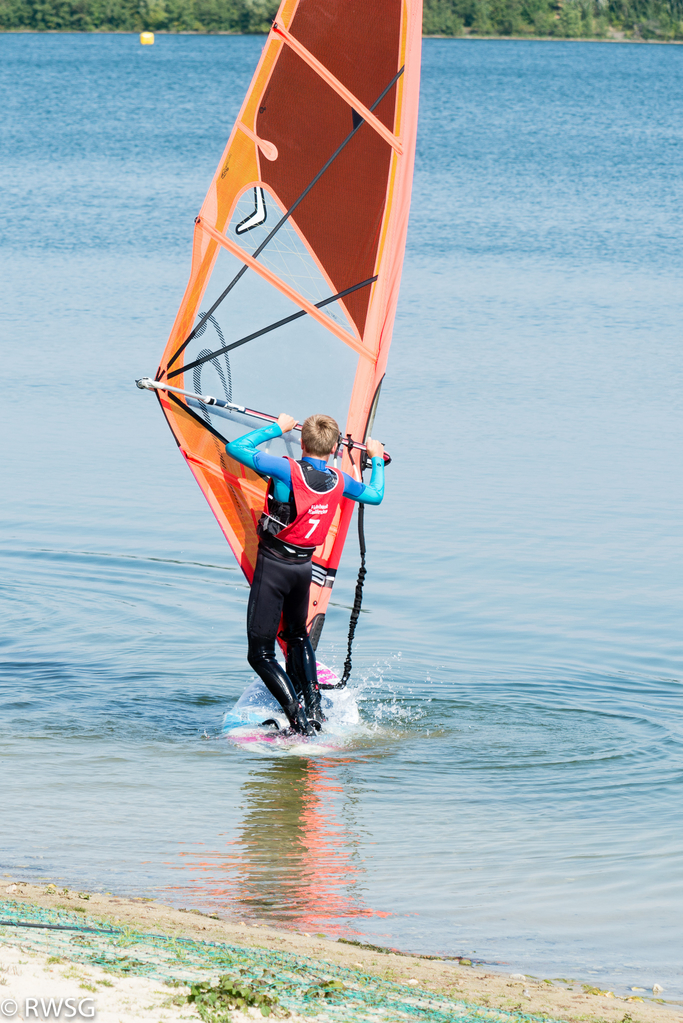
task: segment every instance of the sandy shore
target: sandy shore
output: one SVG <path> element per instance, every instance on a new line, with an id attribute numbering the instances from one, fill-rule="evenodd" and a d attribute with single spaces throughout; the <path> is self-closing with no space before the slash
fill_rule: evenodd
<path id="1" fill-rule="evenodd" d="M 570 1021 L 614 1021 L 618 1023 L 683 1023 L 683 1006 L 659 1003 L 660 992 L 641 992 L 626 997 L 607 992 L 590 994 L 580 982 L 567 983 L 492 972 L 476 964 L 434 960 L 376 951 L 307 934 L 278 930 L 268 926 L 238 924 L 167 907 L 155 901 L 82 893 L 67 893 L 53 886 L 38 886 L 7 880 L 0 885 L 0 898 L 47 908 L 86 909 L 85 926 L 90 916 L 116 927 L 130 927 L 140 931 L 255 948 L 283 951 L 323 963 L 331 963 L 410 986 L 415 990 L 441 994 L 478 1006 L 550 1017 Z M 143 977 L 124 977 L 59 956 L 59 961 L 34 949 L 26 930 L 12 938 L 0 938 L 0 1010 L 5 1018 L 10 1018 L 2 1008 L 5 999 L 16 999 L 21 1009 L 27 997 L 93 999 L 100 1023 L 125 1023 L 139 1019 L 173 1020 L 199 1018 L 183 997 L 185 989 L 176 989 Z M 256 1009 L 246 1014 L 234 1013 L 235 1020 L 263 1018 Z M 78 1018 L 86 1017 L 92 1003 L 85 1003 Z M 15 1019 L 25 1018 L 18 1012 Z"/>

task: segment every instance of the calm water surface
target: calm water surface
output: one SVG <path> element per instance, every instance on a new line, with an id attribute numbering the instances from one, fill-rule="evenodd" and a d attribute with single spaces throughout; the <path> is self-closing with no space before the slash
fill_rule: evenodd
<path id="1" fill-rule="evenodd" d="M 143 49 L 134 36 L 0 35 L 3 341 L 0 699 L 2 703 L 0 868 L 5 875 L 158 897 L 172 904 L 431 953 L 465 954 L 543 976 L 575 976 L 614 986 L 661 983 L 668 997 L 683 995 L 682 519 L 681 235 L 683 224 L 683 51 L 680 47 L 427 40 L 413 214 L 395 338 L 376 431 L 394 454 L 385 504 L 368 515 L 369 577 L 356 650 L 354 683 L 368 732 L 327 759 L 258 757 L 216 738 L 223 712 L 245 687 L 245 584 L 151 397 L 134 389 L 133 378 L 154 371 L 188 275 L 192 226 L 263 44 L 259 38 L 162 37 Z M 322 659 L 340 667 L 358 558 L 350 541 L 321 646 Z"/>

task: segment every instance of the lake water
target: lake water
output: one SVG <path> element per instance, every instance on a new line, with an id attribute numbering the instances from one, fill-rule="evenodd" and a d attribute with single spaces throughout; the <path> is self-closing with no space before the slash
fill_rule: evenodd
<path id="1" fill-rule="evenodd" d="M 396 329 L 376 430 L 393 454 L 384 505 L 367 514 L 369 577 L 356 644 L 354 686 L 369 732 L 334 757 L 259 757 L 217 738 L 223 713 L 249 682 L 243 629 L 248 589 L 151 396 L 134 389 L 133 379 L 155 370 L 188 274 L 192 226 L 260 52 L 261 38 L 163 37 L 143 49 L 136 36 L 0 35 L 3 329 L 0 700 L 2 704 L 0 871 L 14 877 L 159 898 L 172 904 L 428 953 L 462 954 L 545 977 L 574 976 L 616 988 L 661 983 L 666 997 L 683 996 L 682 482 L 681 237 L 683 230 L 683 51 L 680 47 L 571 43 L 426 40 L 421 118 L 410 234 Z M 321 645 L 322 660 L 341 667 L 358 552 L 350 539 Z"/>

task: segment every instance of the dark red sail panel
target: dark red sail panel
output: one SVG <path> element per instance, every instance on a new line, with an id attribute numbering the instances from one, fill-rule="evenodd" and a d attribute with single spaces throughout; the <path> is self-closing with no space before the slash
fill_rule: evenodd
<path id="1" fill-rule="evenodd" d="M 385 209 L 391 149 L 374 131 L 365 129 L 359 132 L 297 209 L 296 220 L 329 275 L 337 293 L 373 275 Z M 284 47 L 258 110 L 257 135 L 274 143 L 283 159 L 261 163 L 262 176 L 288 208 L 354 127 L 353 111 L 297 54 Z M 400 69 L 401 4 L 346 2 L 342 0 L 301 0 L 291 23 L 290 32 L 366 106 L 370 109 Z M 367 289 L 348 298 L 345 303 L 362 337 L 370 295 Z M 395 125 L 396 85 L 373 112 L 392 131 Z M 361 58 L 371 43 L 371 57 Z M 305 143 L 315 137 L 315 150 Z"/>

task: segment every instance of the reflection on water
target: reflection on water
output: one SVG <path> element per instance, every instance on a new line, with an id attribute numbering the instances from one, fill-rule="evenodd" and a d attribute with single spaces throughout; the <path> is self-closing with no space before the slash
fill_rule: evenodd
<path id="1" fill-rule="evenodd" d="M 266 918 L 273 924 L 293 925 L 304 931 L 323 926 L 328 934 L 349 929 L 335 922 L 350 918 L 391 915 L 367 907 L 362 893 L 363 868 L 358 850 L 360 842 L 353 815 L 353 799 L 348 790 L 322 763 L 294 757 L 260 764 L 249 773 L 241 789 L 243 818 L 228 849 L 208 854 L 202 850 L 201 862 L 193 851 L 183 853 L 187 868 L 212 874 L 212 883 L 197 878 L 197 890 L 220 905 L 229 904 L 241 917 Z M 334 772 L 339 773 L 339 764 L 336 760 Z"/>
<path id="2" fill-rule="evenodd" d="M 307 927 L 322 917 L 355 916 L 363 906 L 357 886 L 362 872 L 356 857 L 357 838 L 348 814 L 343 819 L 337 807 L 348 805 L 343 789 L 320 764 L 304 760 L 287 759 L 278 761 L 250 774 L 243 787 L 245 814 L 240 833 L 241 861 L 238 871 L 238 899 L 256 915 L 266 911 L 271 919 L 295 921 L 299 926 Z"/>

